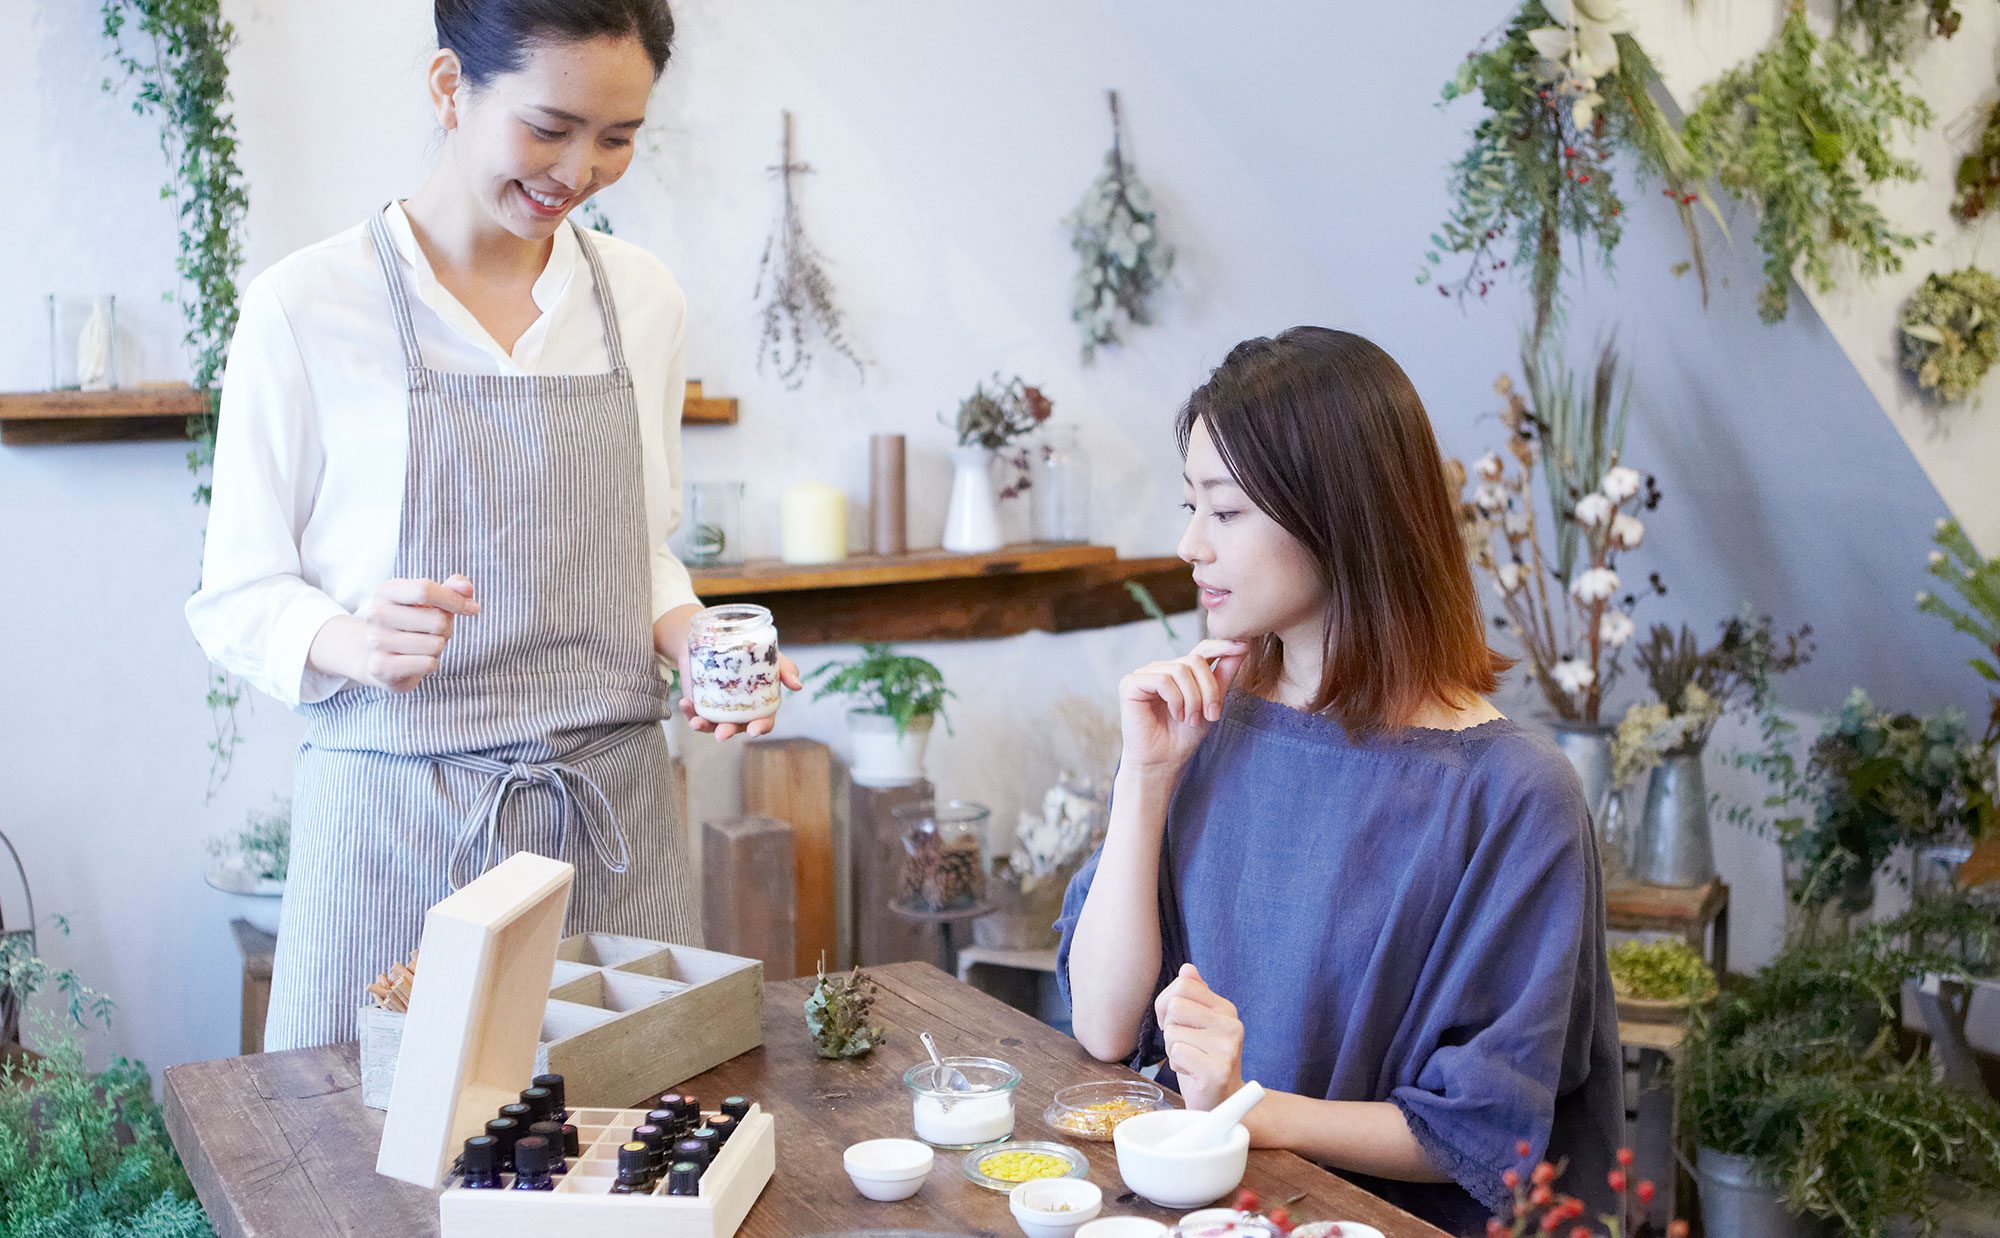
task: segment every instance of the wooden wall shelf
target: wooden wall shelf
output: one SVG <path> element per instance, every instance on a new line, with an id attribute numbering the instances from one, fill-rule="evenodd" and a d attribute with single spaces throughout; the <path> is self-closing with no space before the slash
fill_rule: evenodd
<path id="1" fill-rule="evenodd" d="M 760 559 L 739 567 L 693 569 L 694 585 L 705 603 L 752 601 L 771 608 L 784 642 L 791 645 L 885 641 L 989 639 L 1038 630 L 1062 632 L 1114 626 L 1146 617 L 1125 583 L 1141 583 L 1170 615 L 1192 609 L 1197 601 L 1189 567 L 1177 558 L 1122 559 L 1108 546 L 1029 543 L 975 556 L 925 549 L 896 556 L 854 556 L 839 563 L 807 566 Z"/>
<path id="2" fill-rule="evenodd" d="M 58 391 L 0 394 L 0 444 L 13 445 L 178 439 L 184 437 L 187 417 L 207 410 L 207 397 L 182 384 L 162 384 L 102 391 Z M 705 397 L 699 379 L 687 382 L 683 425 L 734 425 L 738 417 L 738 401 L 732 397 Z"/>

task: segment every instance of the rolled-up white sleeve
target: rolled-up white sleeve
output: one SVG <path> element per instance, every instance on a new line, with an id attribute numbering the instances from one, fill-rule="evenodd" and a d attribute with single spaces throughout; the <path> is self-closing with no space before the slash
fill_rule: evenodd
<path id="1" fill-rule="evenodd" d="M 224 376 L 213 478 L 213 499 L 206 536 L 201 585 L 184 610 L 199 644 L 212 661 L 290 707 L 326 699 L 348 680 L 307 668 L 307 653 L 320 628 L 330 619 L 349 612 L 331 596 L 302 577 L 300 544 L 321 478 L 324 457 L 315 422 L 315 402 L 307 372 L 283 306 L 267 280 L 259 278 L 246 288 Z"/>
<path id="2" fill-rule="evenodd" d="M 680 527 L 683 513 L 681 433 L 685 398 L 685 315 L 672 347 L 662 404 L 662 470 L 659 480 L 666 492 L 662 495 L 665 512 L 664 529 L 654 547 L 652 561 L 652 597 L 654 621 L 677 607 L 699 602 L 688 570 L 672 549 L 672 538 Z"/>

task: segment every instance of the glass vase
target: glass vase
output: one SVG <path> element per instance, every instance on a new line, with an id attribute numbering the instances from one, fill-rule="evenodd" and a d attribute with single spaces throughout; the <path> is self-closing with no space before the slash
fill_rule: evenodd
<path id="1" fill-rule="evenodd" d="M 735 480 L 690 483 L 684 521 L 684 561 L 691 566 L 740 565 L 745 561 L 743 527 L 744 483 Z"/>
<path id="2" fill-rule="evenodd" d="M 52 294 L 47 297 L 50 339 L 50 390 L 106 390 L 116 386 L 116 344 L 115 297 L 108 295 L 83 296 Z"/>
<path id="3" fill-rule="evenodd" d="M 987 837 L 990 810 L 981 804 L 955 800 L 940 804 L 918 803 L 895 808 L 892 813 L 901 828 L 904 854 L 897 887 L 896 903 L 906 910 L 930 915 L 968 910 L 987 902 L 989 867 Z"/>
<path id="4" fill-rule="evenodd" d="M 1085 543 L 1089 541 L 1090 468 L 1088 455 L 1080 444 L 1078 427 L 1062 426 L 1046 429 L 1031 487 L 1033 537 L 1036 541 Z"/>

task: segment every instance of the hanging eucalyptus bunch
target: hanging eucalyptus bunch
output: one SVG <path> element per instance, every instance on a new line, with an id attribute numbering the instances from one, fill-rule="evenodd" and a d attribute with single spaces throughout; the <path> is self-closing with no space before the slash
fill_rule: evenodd
<path id="1" fill-rule="evenodd" d="M 236 43 L 235 27 L 222 17 L 219 0 L 101 0 L 102 30 L 127 81 L 137 85 L 132 107 L 139 115 L 156 114 L 161 120 L 160 142 L 171 172 L 162 195 L 177 203 L 181 233 L 177 268 L 183 280 L 180 302 L 186 324 L 184 341 L 190 353 L 191 386 L 209 396 L 206 410 L 187 419 L 188 467 L 197 479 L 194 498 L 206 506 L 212 493 L 204 477 L 214 458 L 220 377 L 238 315 L 237 279 L 243 262 L 240 234 L 247 203 L 228 86 L 227 56 Z M 213 724 L 208 798 L 212 800 L 227 777 L 241 736 L 236 712 L 244 691 L 240 679 L 211 667 L 206 697 Z M 144 57 L 127 49 L 128 37 L 138 44 Z M 107 77 L 105 91 L 117 86 Z"/>
<path id="2" fill-rule="evenodd" d="M 859 375 L 866 369 L 846 338 L 843 316 L 833 300 L 833 285 L 824 268 L 824 257 L 804 232 L 796 204 L 795 178 L 813 169 L 794 158 L 792 115 L 783 112 L 782 161 L 770 169 L 781 185 L 781 206 L 760 260 L 755 292 L 760 308 L 759 372 L 769 366 L 789 389 L 799 388 L 812 364 L 815 339 L 852 363 Z"/>
<path id="3" fill-rule="evenodd" d="M 1114 138 L 1103 168 L 1081 202 L 1063 221 L 1071 232 L 1071 246 L 1081 260 L 1072 288 L 1072 319 L 1080 325 L 1084 337 L 1082 353 L 1085 362 L 1093 360 L 1098 347 L 1119 342 L 1118 321 L 1121 315 L 1131 324 L 1146 325 L 1152 321 L 1152 300 L 1171 267 L 1173 252 L 1161 243 L 1149 193 L 1123 154 L 1122 125 L 1116 90 L 1108 93 Z"/>
<path id="4" fill-rule="evenodd" d="M 1792 273 L 1823 294 L 1835 287 L 1835 259 L 1851 260 L 1865 278 L 1900 269 L 1903 255 L 1930 238 L 1897 230 L 1867 195 L 1879 184 L 1919 179 L 1918 165 L 1890 148 L 1898 130 L 1906 135 L 1929 124 L 1933 116 L 1926 102 L 1904 89 L 1890 70 L 1837 38 L 1821 39 L 1809 26 L 1801 0 L 1792 0 L 1778 39 L 1746 65 L 1731 70 L 1707 88 L 1683 128 L 1689 148 L 1716 173 L 1723 187 L 1758 209 L 1757 239 L 1766 256 L 1759 314 L 1769 323 L 1786 316 Z"/>

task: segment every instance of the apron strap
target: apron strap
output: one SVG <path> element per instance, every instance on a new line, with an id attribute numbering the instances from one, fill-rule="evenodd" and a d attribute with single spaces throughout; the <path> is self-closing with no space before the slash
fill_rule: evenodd
<path id="1" fill-rule="evenodd" d="M 626 360 L 622 344 L 622 335 L 614 303 L 599 255 L 587 231 L 572 222 L 571 226 L 591 272 L 595 298 L 605 326 L 607 354 L 613 371 L 626 370 Z"/>
<path id="2" fill-rule="evenodd" d="M 414 387 L 417 376 L 423 368 L 422 358 L 409 303 L 407 288 L 401 269 L 401 263 L 387 231 L 383 216 L 390 203 L 371 215 L 370 232 L 387 285 L 393 314 L 406 365 Z"/>
<path id="3" fill-rule="evenodd" d="M 615 728 L 557 762 L 505 762 L 474 754 L 450 754 L 433 757 L 436 762 L 487 776 L 468 813 L 448 863 L 447 877 L 454 891 L 501 860 L 500 819 L 509 798 L 519 789 L 539 784 L 553 789 L 561 807 L 557 852 L 565 853 L 572 818 L 580 820 L 586 838 L 605 868 L 618 875 L 627 872 L 630 862 L 628 840 L 604 791 L 575 765 L 615 749 L 655 722 L 643 722 Z M 470 873 L 462 876 L 469 859 L 477 863 Z"/>

